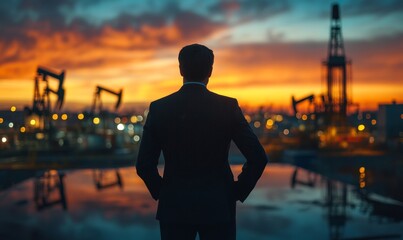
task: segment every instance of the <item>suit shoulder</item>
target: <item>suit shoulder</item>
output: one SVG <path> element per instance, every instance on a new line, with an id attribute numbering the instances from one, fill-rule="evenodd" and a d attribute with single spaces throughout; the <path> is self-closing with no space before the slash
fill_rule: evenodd
<path id="1" fill-rule="evenodd" d="M 238 102 L 236 98 L 234 98 L 218 94 L 210 91 L 211 94 L 213 98 L 214 98 L 220 101 L 225 102 L 228 104 L 233 105 L 234 105 L 238 106 Z"/>
<path id="2" fill-rule="evenodd" d="M 151 102 L 150 107 L 150 108 L 153 107 L 157 108 L 166 104 L 170 102 L 174 99 L 178 92 L 173 92 L 175 93 L 172 93 L 166 96 Z"/>

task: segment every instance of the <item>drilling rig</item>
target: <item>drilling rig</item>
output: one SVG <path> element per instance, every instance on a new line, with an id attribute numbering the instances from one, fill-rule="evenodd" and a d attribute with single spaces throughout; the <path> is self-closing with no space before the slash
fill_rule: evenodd
<path id="1" fill-rule="evenodd" d="M 331 148 L 347 147 L 351 137 L 352 129 L 349 125 L 347 116 L 349 107 L 354 105 L 351 99 L 351 60 L 346 58 L 342 34 L 340 13 L 338 4 L 333 4 L 331 10 L 330 38 L 328 46 L 328 52 L 327 59 L 322 62 L 323 77 L 322 81 L 326 87 L 326 91 L 317 98 L 313 94 L 297 100 L 292 95 L 292 106 L 295 116 L 300 120 L 301 114 L 296 107 L 303 102 L 309 102 L 309 106 L 308 113 L 304 116 L 310 132 L 306 132 L 300 136 L 309 137 L 309 139 Z"/>

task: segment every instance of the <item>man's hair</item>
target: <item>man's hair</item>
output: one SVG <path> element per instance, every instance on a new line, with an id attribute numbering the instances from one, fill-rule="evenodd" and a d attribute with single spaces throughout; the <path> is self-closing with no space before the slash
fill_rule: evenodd
<path id="1" fill-rule="evenodd" d="M 178 59 L 179 61 L 180 67 L 182 74 L 186 81 L 201 81 L 208 77 L 211 72 L 214 61 L 214 56 L 213 51 L 205 46 L 198 44 L 194 44 L 183 47 L 179 53 Z"/>

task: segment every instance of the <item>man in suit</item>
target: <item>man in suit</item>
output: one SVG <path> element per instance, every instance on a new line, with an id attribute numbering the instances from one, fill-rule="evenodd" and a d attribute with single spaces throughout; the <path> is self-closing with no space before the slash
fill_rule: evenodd
<path id="1" fill-rule="evenodd" d="M 144 129 L 136 166 L 138 175 L 142 178 L 154 199 L 158 201 L 157 218 L 160 222 L 161 239 L 195 239 L 197 232 L 201 239 L 218 239 L 223 240 L 236 238 L 235 210 L 237 200 L 243 202 L 252 190 L 260 177 L 267 163 L 267 158 L 263 148 L 244 117 L 236 99 L 219 95 L 209 91 L 207 87 L 213 68 L 214 56 L 212 50 L 202 45 L 195 44 L 183 47 L 178 56 L 180 73 L 183 78 L 183 86 L 176 92 L 151 103 Z M 235 143 L 247 160 L 236 182 L 233 177 L 228 160 L 229 149 L 231 141 Z M 165 161 L 163 177 L 159 174 L 157 167 L 161 150 Z"/>

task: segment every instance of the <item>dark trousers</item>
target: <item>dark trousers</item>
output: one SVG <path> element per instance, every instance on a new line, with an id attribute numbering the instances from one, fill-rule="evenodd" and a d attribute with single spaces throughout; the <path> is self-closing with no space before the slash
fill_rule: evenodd
<path id="1" fill-rule="evenodd" d="M 168 223 L 161 221 L 160 222 L 161 240 L 194 240 L 198 232 L 200 240 L 236 240 L 236 225 L 235 220 L 231 223 L 217 224 L 195 224 L 173 223 Z"/>

